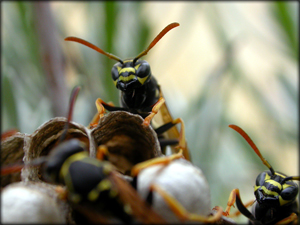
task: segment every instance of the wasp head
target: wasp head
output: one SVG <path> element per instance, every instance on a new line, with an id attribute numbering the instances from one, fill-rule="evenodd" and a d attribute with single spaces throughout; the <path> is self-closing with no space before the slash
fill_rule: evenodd
<path id="1" fill-rule="evenodd" d="M 254 192 L 257 202 L 262 205 L 277 207 L 289 204 L 295 199 L 298 193 L 298 185 L 290 180 L 294 179 L 298 179 L 298 177 L 288 177 L 284 174 L 277 172 L 273 174 L 269 171 L 265 171 L 258 175 L 256 182 L 255 190 Z"/>
<path id="2" fill-rule="evenodd" d="M 144 60 L 139 60 L 134 63 L 134 61 L 132 60 L 127 60 L 123 62 L 124 63 L 119 62 L 114 65 L 111 72 L 112 73 L 112 77 L 116 87 L 120 90 L 126 92 L 131 91 L 142 86 L 150 79 L 151 75 L 151 71 L 149 63 Z"/>

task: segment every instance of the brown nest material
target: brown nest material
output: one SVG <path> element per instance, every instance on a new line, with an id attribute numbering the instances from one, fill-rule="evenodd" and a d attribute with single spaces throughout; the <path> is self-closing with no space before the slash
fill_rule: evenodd
<path id="1" fill-rule="evenodd" d="M 100 119 L 99 123 L 96 127 L 92 129 L 91 134 L 93 137 L 97 146 L 104 145 L 107 147 L 108 151 L 107 158 L 116 167 L 118 171 L 129 176 L 132 167 L 136 164 L 162 155 L 159 143 L 157 137 L 157 135 L 151 126 L 146 126 L 142 125 L 144 120 L 141 116 L 123 111 L 117 111 L 115 112 L 110 112 Z"/>
<path id="2" fill-rule="evenodd" d="M 59 144 L 59 140 L 61 136 L 65 130 L 65 125 L 68 119 L 61 117 L 56 117 L 41 125 L 34 133 L 29 136 L 24 143 L 24 153 L 25 151 L 24 161 L 25 163 L 38 158 L 42 156 L 47 156 L 54 147 Z M 78 124 L 74 122 L 70 122 L 68 131 L 65 140 L 75 138 L 85 143 L 90 154 L 90 156 L 95 157 L 95 145 L 92 137 L 88 129 L 82 125 Z M 36 167 L 23 167 L 21 175 L 23 181 L 37 181 L 44 180 L 42 174 L 41 170 L 42 166 L 38 166 Z"/>

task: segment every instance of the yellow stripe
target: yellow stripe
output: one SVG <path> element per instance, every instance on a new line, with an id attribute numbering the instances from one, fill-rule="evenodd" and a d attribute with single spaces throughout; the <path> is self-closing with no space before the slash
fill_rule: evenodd
<path id="1" fill-rule="evenodd" d="M 144 84 L 147 79 L 149 76 L 147 76 L 143 78 L 137 77 L 138 79 L 141 84 Z"/>
<path id="2" fill-rule="evenodd" d="M 282 206 L 290 202 L 290 200 L 285 200 L 281 198 L 283 197 L 279 196 L 279 200 L 280 206 Z"/>
<path id="3" fill-rule="evenodd" d="M 120 76 L 119 79 L 121 81 L 127 82 L 136 78 L 136 76 L 135 75 L 131 75 L 126 77 Z"/>
<path id="4" fill-rule="evenodd" d="M 72 162 L 73 163 L 74 161 L 78 161 L 88 156 L 88 152 L 84 151 L 83 152 L 79 152 L 72 155 L 68 158 L 67 159 L 63 164 L 59 173 L 59 177 L 62 179 L 64 179 L 66 184 L 70 190 L 71 191 L 75 190 L 74 189 L 72 184 L 72 180 L 70 175 L 69 172 L 69 168 Z"/>
<path id="5" fill-rule="evenodd" d="M 264 179 L 265 180 L 269 180 L 271 178 L 268 174 L 267 172 L 266 175 Z"/>
<path id="6" fill-rule="evenodd" d="M 265 186 L 262 186 L 261 189 L 268 195 L 277 196 L 280 195 L 276 192 L 268 190 Z"/>
<path id="7" fill-rule="evenodd" d="M 124 63 L 131 62 L 134 60 L 132 59 L 127 60 L 123 61 Z"/>
<path id="8" fill-rule="evenodd" d="M 115 84 L 113 85 L 117 86 L 117 81 L 119 80 L 116 80 L 112 82 Z"/>
<path id="9" fill-rule="evenodd" d="M 103 166 L 104 163 L 102 161 L 98 160 L 91 160 L 91 158 L 89 157 L 85 158 L 82 160 L 82 161 L 88 164 L 90 164 L 100 168 L 102 166 Z"/>
<path id="10" fill-rule="evenodd" d="M 282 189 L 282 185 L 276 181 L 272 180 L 266 180 L 265 182 L 272 184 L 274 186 L 278 187 L 280 191 Z"/>
<path id="11" fill-rule="evenodd" d="M 137 69 L 138 71 L 138 67 L 139 68 L 141 64 L 139 64 L 134 67 L 136 71 Z"/>
<path id="12" fill-rule="evenodd" d="M 281 176 L 282 178 L 286 178 L 286 176 L 277 172 L 275 172 L 275 175 Z"/>
<path id="13" fill-rule="evenodd" d="M 130 72 L 135 73 L 135 69 L 132 67 L 124 67 L 126 68 L 122 68 L 119 72 L 119 74 L 126 72 Z"/>
<path id="14" fill-rule="evenodd" d="M 123 69 L 121 67 L 117 66 L 118 73 L 120 74 L 120 70 Z"/>
<path id="15" fill-rule="evenodd" d="M 79 152 L 72 155 L 68 158 L 66 159 L 61 168 L 60 173 L 60 177 L 65 177 L 68 173 L 69 166 L 75 161 L 78 161 L 88 156 L 88 152 L 84 151 L 83 152 Z"/>
<path id="16" fill-rule="evenodd" d="M 293 186 L 289 184 L 287 184 L 286 183 L 282 185 L 283 190 L 287 188 L 288 187 Z"/>

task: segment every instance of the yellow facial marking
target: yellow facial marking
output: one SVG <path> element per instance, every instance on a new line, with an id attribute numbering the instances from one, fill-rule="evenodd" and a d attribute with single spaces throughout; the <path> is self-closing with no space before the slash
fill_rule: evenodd
<path id="1" fill-rule="evenodd" d="M 118 66 L 117 67 L 118 73 L 120 73 L 120 71 L 122 68 Z"/>
<path id="2" fill-rule="evenodd" d="M 261 186 L 261 189 L 268 195 L 273 196 L 277 196 L 280 195 L 276 192 L 268 190 L 265 186 Z"/>
<path id="3" fill-rule="evenodd" d="M 283 184 L 282 187 L 284 189 L 291 186 L 292 185 L 287 184 Z"/>
<path id="4" fill-rule="evenodd" d="M 290 202 L 290 200 L 285 200 L 281 198 L 283 197 L 279 196 L 279 200 L 280 206 L 284 205 Z"/>
<path id="5" fill-rule="evenodd" d="M 138 67 L 139 68 L 141 64 L 139 64 L 134 67 L 136 71 L 137 69 L 138 71 Z"/>
<path id="6" fill-rule="evenodd" d="M 286 178 L 286 176 L 277 172 L 275 172 L 275 175 L 281 176 L 282 178 Z"/>
<path id="7" fill-rule="evenodd" d="M 119 72 L 119 74 L 121 74 L 125 72 L 130 72 L 135 73 L 135 69 L 132 67 L 124 67 L 126 68 L 122 68 Z"/>
<path id="8" fill-rule="evenodd" d="M 136 76 L 135 75 L 131 75 L 126 77 L 120 76 L 118 80 L 121 81 L 127 82 L 136 78 Z"/>
<path id="9" fill-rule="evenodd" d="M 148 77 L 149 76 L 147 76 L 143 78 L 137 77 L 140 83 L 143 84 L 144 84 Z"/>
<path id="10" fill-rule="evenodd" d="M 116 80 L 112 82 L 115 84 L 113 85 L 117 86 L 117 81 L 119 80 Z"/>
<path id="11" fill-rule="evenodd" d="M 265 182 L 272 184 L 273 186 L 277 186 L 279 189 L 280 191 L 282 189 L 282 185 L 276 181 L 272 180 L 266 180 Z"/>
<path id="12" fill-rule="evenodd" d="M 264 180 L 269 180 L 271 178 L 266 172 L 266 176 L 265 176 Z"/>

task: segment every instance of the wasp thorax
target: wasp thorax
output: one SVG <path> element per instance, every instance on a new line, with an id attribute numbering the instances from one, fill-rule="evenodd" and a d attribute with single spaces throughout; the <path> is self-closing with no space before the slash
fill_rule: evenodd
<path id="1" fill-rule="evenodd" d="M 123 62 L 123 64 L 119 62 L 114 65 L 112 69 L 112 77 L 116 87 L 122 91 L 130 91 L 134 89 L 138 88 L 144 85 L 146 81 L 148 81 L 149 80 L 151 75 L 151 71 L 149 63 L 143 60 L 139 60 L 133 64 L 133 60 L 127 60 Z"/>

